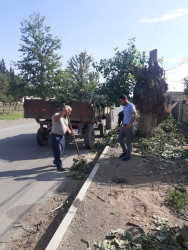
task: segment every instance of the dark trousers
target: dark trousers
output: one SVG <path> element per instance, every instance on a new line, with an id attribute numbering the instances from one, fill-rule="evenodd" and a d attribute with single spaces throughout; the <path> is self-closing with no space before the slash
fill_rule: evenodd
<path id="1" fill-rule="evenodd" d="M 127 157 L 130 157 L 132 150 L 132 138 L 134 130 L 134 126 L 133 124 L 129 130 L 126 129 L 126 126 L 123 126 L 120 131 L 119 134 L 118 138 L 118 142 L 119 142 L 122 148 L 123 152 L 127 154 Z M 125 144 L 124 139 L 126 138 L 126 147 Z"/>
<path id="2" fill-rule="evenodd" d="M 65 140 L 64 136 L 62 136 L 55 134 L 52 133 L 51 136 L 51 140 L 52 150 L 54 157 L 54 162 L 53 162 L 57 167 L 58 168 L 62 166 L 61 156 L 65 148 Z"/>
<path id="3" fill-rule="evenodd" d="M 124 115 L 123 111 L 121 111 L 120 113 L 119 111 L 118 118 L 118 124 L 120 127 L 121 122 L 123 121 Z"/>

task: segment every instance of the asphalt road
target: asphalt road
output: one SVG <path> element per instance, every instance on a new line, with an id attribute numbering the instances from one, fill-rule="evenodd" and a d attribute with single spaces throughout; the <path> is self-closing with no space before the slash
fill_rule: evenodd
<path id="1" fill-rule="evenodd" d="M 20 125 L 15 125 L 11 127 L 4 128 L 0 128 L 0 188 L 1 192 L 0 199 L 0 240 L 7 238 L 13 225 L 20 222 L 25 215 L 29 212 L 33 205 L 42 202 L 65 184 L 65 173 L 57 172 L 55 167 L 52 163 L 53 161 L 51 149 L 51 144 L 44 147 L 37 146 L 36 135 L 39 125 L 31 120 L 31 123 Z M 64 153 L 63 163 L 65 168 L 70 168 L 76 153 L 75 145 L 73 143 L 69 143 Z M 81 154 L 87 151 L 86 150 L 82 140 L 79 140 L 78 143 Z M 116 121 L 117 114 L 120 109 L 119 107 L 114 113 Z"/>

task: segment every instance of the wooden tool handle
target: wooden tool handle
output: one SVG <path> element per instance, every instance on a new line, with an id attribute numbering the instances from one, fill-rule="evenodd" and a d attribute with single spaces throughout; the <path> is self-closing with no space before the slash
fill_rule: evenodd
<path id="1" fill-rule="evenodd" d="M 73 135 L 74 143 L 75 143 L 78 155 L 79 157 L 80 154 L 77 142 L 75 136 L 76 135 Z M 73 133 L 73 130 L 71 122 L 68 114 L 67 113 L 68 122 L 69 122 L 70 129 Z M 64 108 L 67 108 L 65 106 L 65 102 L 63 105 L 64 105 Z"/>

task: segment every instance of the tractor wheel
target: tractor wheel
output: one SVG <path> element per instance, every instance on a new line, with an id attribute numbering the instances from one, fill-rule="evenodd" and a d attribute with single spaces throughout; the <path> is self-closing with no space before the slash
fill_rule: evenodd
<path id="1" fill-rule="evenodd" d="M 37 141 L 38 145 L 42 146 L 46 146 L 48 143 L 50 134 L 48 132 L 47 134 L 47 130 L 46 132 L 47 128 L 39 128 L 37 134 Z"/>
<path id="2" fill-rule="evenodd" d="M 92 149 L 94 147 L 95 139 L 95 133 L 94 129 L 93 124 L 89 124 L 86 128 L 84 132 L 84 139 L 85 145 L 87 149 Z"/>

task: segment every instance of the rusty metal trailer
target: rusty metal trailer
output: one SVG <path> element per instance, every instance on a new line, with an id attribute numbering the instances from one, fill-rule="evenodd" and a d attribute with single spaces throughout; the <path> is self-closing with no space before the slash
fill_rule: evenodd
<path id="1" fill-rule="evenodd" d="M 78 134 L 80 138 L 84 138 L 85 145 L 87 149 L 91 149 L 94 147 L 95 137 L 95 129 L 93 128 L 98 128 L 100 130 L 100 134 L 102 137 L 107 129 L 111 129 L 112 125 L 113 117 L 113 112 L 111 107 L 98 108 L 95 103 L 83 102 L 75 102 L 70 105 L 72 108 L 72 112 L 70 118 L 71 123 L 74 129 L 78 129 Z M 52 117 L 54 113 L 59 112 L 59 109 L 56 104 L 54 100 L 49 100 L 47 101 L 39 99 L 26 99 L 24 103 L 24 118 L 33 118 L 40 124 L 40 128 L 38 129 L 37 136 L 37 141 L 39 145 L 43 146 L 47 145 L 49 140 L 50 134 L 52 127 Z M 104 119 L 106 121 L 104 124 Z"/>

